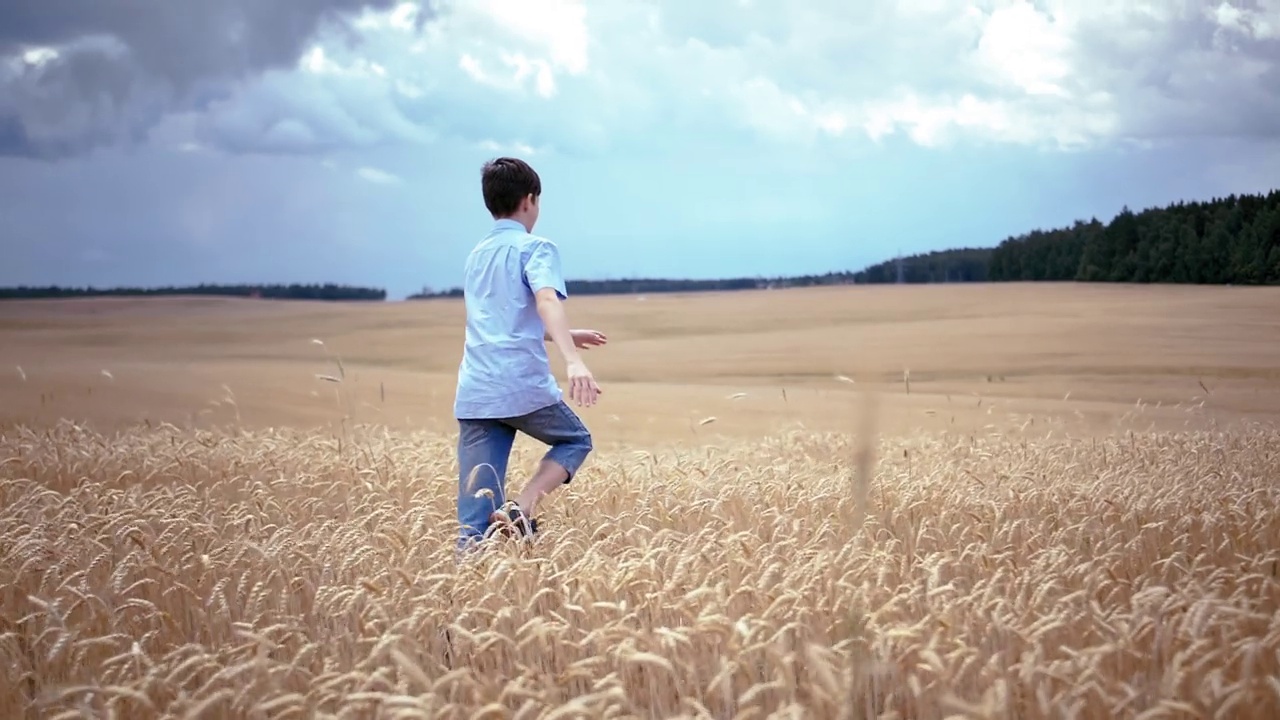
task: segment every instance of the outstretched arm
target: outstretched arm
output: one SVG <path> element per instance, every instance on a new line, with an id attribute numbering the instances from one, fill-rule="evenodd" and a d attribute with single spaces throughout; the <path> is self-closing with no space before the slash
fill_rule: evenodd
<path id="1" fill-rule="evenodd" d="M 524 268 L 525 283 L 534 292 L 537 312 L 544 324 L 544 338 L 557 346 L 566 363 L 566 371 L 570 385 L 569 394 L 579 405 L 593 405 L 601 391 L 578 352 L 578 347 L 584 347 L 586 343 L 599 344 L 592 340 L 579 341 L 569 326 L 561 299 L 567 294 L 560 269 L 558 250 L 554 244 L 544 239 L 537 239 L 530 248 Z"/>
<path id="2" fill-rule="evenodd" d="M 554 288 L 542 288 L 535 293 L 537 311 L 546 329 L 544 338 L 557 346 L 567 364 L 581 360 L 576 347 L 563 305 Z"/>
<path id="3" fill-rule="evenodd" d="M 602 392 L 580 355 L 562 303 L 554 288 L 542 288 L 535 293 L 537 311 L 546 328 L 546 335 L 556 345 L 565 361 L 570 388 L 570 397 L 580 405 L 584 404 L 590 406 L 594 404 L 598 396 Z"/>
<path id="4" fill-rule="evenodd" d="M 574 329 L 570 331 L 575 346 L 580 349 L 588 349 L 592 346 L 603 345 L 607 343 L 607 336 L 603 333 L 595 330 L 583 329 Z M 549 331 L 544 334 L 544 342 L 554 342 Z"/>

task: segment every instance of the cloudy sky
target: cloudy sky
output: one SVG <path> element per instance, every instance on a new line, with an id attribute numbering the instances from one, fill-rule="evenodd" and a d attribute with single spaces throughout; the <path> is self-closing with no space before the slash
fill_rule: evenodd
<path id="1" fill-rule="evenodd" d="M 569 278 L 766 276 L 859 268 L 897 253 L 994 244 L 1012 234 L 1174 201 L 1280 188 L 1280 0 L 862 0 L 422 0 L 190 0 L 15 0 L 0 7 L 0 284 L 154 285 L 208 282 L 338 282 L 387 288 L 393 299 L 422 288 L 456 286 L 465 254 L 491 224 L 480 197 L 479 167 L 488 157 L 511 153 L 532 161 L 544 179 L 541 233 L 559 243 Z"/>

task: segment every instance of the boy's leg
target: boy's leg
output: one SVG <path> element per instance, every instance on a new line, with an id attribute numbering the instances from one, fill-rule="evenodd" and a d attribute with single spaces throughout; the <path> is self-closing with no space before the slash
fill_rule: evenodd
<path id="1" fill-rule="evenodd" d="M 489 527 L 491 514 L 505 503 L 505 478 L 508 460 L 515 436 L 515 429 L 498 420 L 459 420 L 458 460 L 459 476 L 457 503 L 457 515 L 460 526 L 458 542 L 460 547 L 481 540 Z"/>
<path id="2" fill-rule="evenodd" d="M 520 418 L 506 421 L 518 430 L 550 446 L 535 473 L 516 499 L 517 504 L 525 514 L 531 516 L 542 497 L 572 480 L 593 449 L 592 438 L 589 431 L 569 406 L 562 401 Z"/>

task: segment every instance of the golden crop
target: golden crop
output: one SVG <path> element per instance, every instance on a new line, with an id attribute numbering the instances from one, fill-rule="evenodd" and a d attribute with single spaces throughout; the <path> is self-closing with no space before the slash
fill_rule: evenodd
<path id="1" fill-rule="evenodd" d="M 0 718 L 757 718 L 1280 718 L 1280 369 L 1280 295 L 1272 288 L 1018 284 L 883 286 L 677 296 L 576 298 L 570 311 L 576 325 L 606 330 L 611 342 L 586 356 L 606 395 L 584 415 L 598 448 L 574 483 L 540 505 L 541 540 L 532 545 L 504 544 L 460 566 L 454 560 L 455 426 L 450 412 L 463 324 L 461 303 L 312 304 L 184 298 L 7 303 L 0 317 Z M 518 440 L 509 482 L 517 490 L 542 448 Z M 861 392 L 877 392 L 882 402 L 859 422 Z"/>
<path id="2" fill-rule="evenodd" d="M 1275 717 L 1280 710 L 1280 485 L 1280 432 L 1264 427 L 1118 435 L 1104 441 L 937 433 L 870 443 L 868 434 L 795 433 L 702 449 L 601 450 L 571 487 L 546 502 L 544 537 L 532 546 L 509 543 L 458 566 L 453 553 L 453 447 L 449 436 L 360 427 L 343 436 L 283 429 L 201 431 L 139 426 L 105 437 L 66 421 L 50 429 L 12 428 L 0 440 L 0 708 L 7 717 L 208 717 L 278 718 L 861 717 L 934 718 Z M 529 466 L 535 450 L 520 446 L 512 467 Z"/>

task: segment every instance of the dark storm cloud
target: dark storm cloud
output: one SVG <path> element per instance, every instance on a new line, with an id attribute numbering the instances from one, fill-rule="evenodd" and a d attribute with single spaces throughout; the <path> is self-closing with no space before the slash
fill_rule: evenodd
<path id="1" fill-rule="evenodd" d="M 0 3 L 0 154 L 39 157 L 65 157 L 102 144 L 140 139 L 166 113 L 205 106 L 209 102 L 226 96 L 235 84 L 270 69 L 292 66 L 321 26 L 344 28 L 346 21 L 363 8 L 386 9 L 396 0 L 25 0 Z M 25 57 L 31 48 L 56 47 L 57 58 Z"/>
<path id="2" fill-rule="evenodd" d="M 1236 26 L 1219 22 L 1214 15 L 1194 7 L 1170 18 L 1133 13 L 1120 28 L 1108 25 L 1105 17 L 1086 23 L 1077 36 L 1081 73 L 1100 80 L 1103 87 L 1127 93 L 1123 100 L 1128 109 L 1126 133 L 1145 138 L 1196 137 L 1280 138 L 1280 39 L 1270 32 L 1264 15 L 1246 17 Z M 1236 2 L 1236 6 L 1248 11 L 1259 10 L 1256 3 Z"/>

